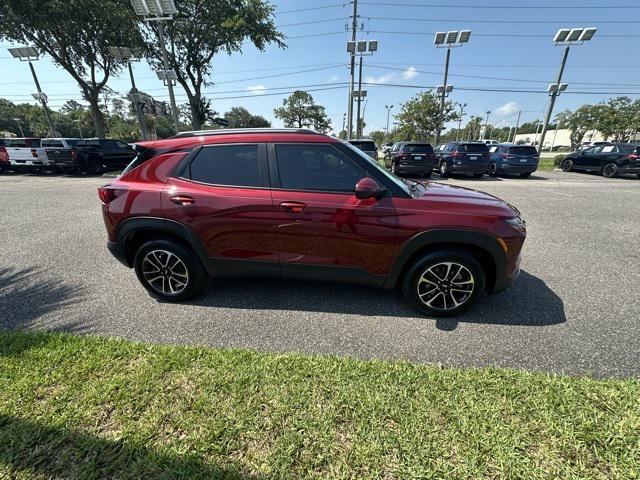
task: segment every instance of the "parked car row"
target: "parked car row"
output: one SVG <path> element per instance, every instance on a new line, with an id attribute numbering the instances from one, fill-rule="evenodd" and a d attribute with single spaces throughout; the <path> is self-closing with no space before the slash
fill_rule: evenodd
<path id="1" fill-rule="evenodd" d="M 636 144 L 620 143 L 606 143 L 598 142 L 594 146 L 568 154 L 561 162 L 561 169 L 566 172 L 575 171 L 597 172 L 608 178 L 614 177 L 619 174 L 635 174 L 640 178 L 640 145 Z"/>
<path id="2" fill-rule="evenodd" d="M 0 171 L 6 170 L 23 171 L 51 170 L 58 172 L 85 172 L 91 174 L 100 174 L 106 169 L 124 168 L 135 156 L 135 152 L 130 146 L 120 140 L 108 139 L 50 138 L 0 138 Z"/>

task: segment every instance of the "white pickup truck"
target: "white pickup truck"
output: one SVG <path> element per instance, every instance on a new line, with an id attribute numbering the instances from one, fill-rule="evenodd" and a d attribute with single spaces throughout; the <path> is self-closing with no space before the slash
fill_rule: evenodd
<path id="1" fill-rule="evenodd" d="M 39 168 L 48 166 L 49 163 L 45 149 L 41 147 L 41 138 L 10 138 L 3 139 L 10 163 L 12 169 L 31 168 Z"/>

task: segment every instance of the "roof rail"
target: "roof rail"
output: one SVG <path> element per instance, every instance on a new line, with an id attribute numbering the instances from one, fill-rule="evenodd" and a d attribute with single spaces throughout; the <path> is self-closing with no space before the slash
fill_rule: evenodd
<path id="1" fill-rule="evenodd" d="M 309 129 L 301 128 L 237 128 L 233 129 L 223 129 L 201 130 L 181 132 L 170 138 L 180 138 L 200 136 L 225 135 L 256 133 L 288 133 L 311 134 L 316 134 L 320 135 L 319 133 Z"/>

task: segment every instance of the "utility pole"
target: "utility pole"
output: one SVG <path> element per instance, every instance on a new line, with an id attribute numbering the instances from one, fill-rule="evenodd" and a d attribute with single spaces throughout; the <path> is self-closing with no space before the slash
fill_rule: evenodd
<path id="1" fill-rule="evenodd" d="M 518 114 L 514 131 L 513 136 L 512 143 L 515 143 L 516 139 L 517 132 L 522 111 L 520 110 L 518 113 Z"/>
<path id="2" fill-rule="evenodd" d="M 349 88 L 348 111 L 348 117 L 347 124 L 348 122 L 347 139 L 351 139 L 353 132 L 353 99 L 354 85 L 355 63 L 355 51 L 350 54 L 350 79 Z M 356 39 L 357 23 L 358 19 L 357 12 L 357 8 L 358 0 L 353 0 L 352 27 L 352 34 L 351 41 L 355 43 Z"/>
<path id="3" fill-rule="evenodd" d="M 487 116 L 486 117 L 483 133 L 483 139 L 486 139 L 487 130 L 488 126 L 489 114 L 490 116 L 491 111 L 487 111 L 485 112 Z"/>
<path id="4" fill-rule="evenodd" d="M 437 145 L 439 141 L 443 124 L 444 114 L 444 109 L 447 86 L 449 64 L 451 51 L 449 46 L 446 51 L 445 69 L 444 71 L 443 86 L 441 94 L 440 103 L 439 117 L 437 125 L 435 140 L 434 144 Z"/>
<path id="5" fill-rule="evenodd" d="M 360 56 L 359 61 L 358 91 L 357 107 L 356 126 L 356 138 L 362 138 L 361 131 L 361 118 L 360 114 L 361 112 L 362 90 L 362 76 L 363 56 Z"/>
<path id="6" fill-rule="evenodd" d="M 24 137 L 24 132 L 19 118 L 14 118 L 14 122 L 15 120 L 19 128 L 20 134 L 21 132 L 21 137 Z"/>
<path id="7" fill-rule="evenodd" d="M 342 131 L 345 131 L 346 129 L 346 119 L 347 113 L 343 114 L 342 125 Z"/>
<path id="8" fill-rule="evenodd" d="M 48 124 L 51 136 L 55 136 L 55 134 L 52 122 L 48 108 L 46 104 L 46 97 L 42 91 L 34 68 L 32 62 L 28 60 L 28 62 L 33 78 L 37 90 L 37 94 L 43 108 L 46 120 Z"/>
<path id="9" fill-rule="evenodd" d="M 461 124 L 464 113 L 464 106 L 465 108 L 467 104 L 466 103 L 460 105 L 460 115 L 458 125 L 458 129 L 456 133 L 456 141 L 458 141 L 461 128 Z"/>
<path id="10" fill-rule="evenodd" d="M 390 112 L 393 107 L 393 105 L 385 105 L 385 107 L 387 111 L 386 130 L 386 136 L 385 141 L 388 142 L 389 138 L 389 124 Z"/>
<path id="11" fill-rule="evenodd" d="M 570 49 L 570 45 L 567 45 L 563 52 L 560 68 L 558 72 L 555 85 L 557 86 L 550 91 L 550 97 L 549 102 L 545 116 L 544 122 L 540 136 L 540 139 L 538 145 L 538 152 L 542 152 L 545 137 L 551 117 L 556 98 L 560 93 L 560 89 L 561 81 L 566 62 Z"/>
<path id="12" fill-rule="evenodd" d="M 132 99 L 134 103 L 134 108 L 137 116 L 141 132 L 142 139 L 147 141 L 148 136 L 144 114 L 141 101 L 140 100 L 140 95 L 136 87 L 131 61 L 128 61 L 127 63 L 132 87 L 130 93 Z"/>

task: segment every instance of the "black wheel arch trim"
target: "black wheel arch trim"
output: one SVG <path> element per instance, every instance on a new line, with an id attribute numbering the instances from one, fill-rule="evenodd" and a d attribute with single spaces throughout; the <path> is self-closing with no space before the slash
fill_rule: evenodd
<path id="1" fill-rule="evenodd" d="M 179 222 L 165 218 L 141 216 L 142 217 L 133 217 L 125 220 L 118 226 L 117 243 L 124 251 L 127 242 L 133 234 L 145 231 L 162 233 L 163 232 L 179 237 L 186 242 L 188 246 L 192 247 L 195 252 L 201 261 L 203 266 L 207 267 L 208 263 L 208 256 L 205 248 L 195 233 L 187 226 Z M 132 259 L 127 258 L 127 265 L 132 268 L 133 265 Z"/>
<path id="2" fill-rule="evenodd" d="M 474 248 L 479 248 L 485 251 L 491 256 L 496 268 L 495 274 L 496 286 L 501 283 L 502 279 L 505 275 L 506 265 L 506 255 L 496 238 L 481 232 L 466 230 L 444 229 L 434 229 L 417 234 L 405 242 L 395 259 L 385 282 L 384 288 L 395 288 L 400 280 L 408 261 L 418 252 L 432 245 L 452 243 L 452 249 L 457 245 L 467 245 Z"/>

